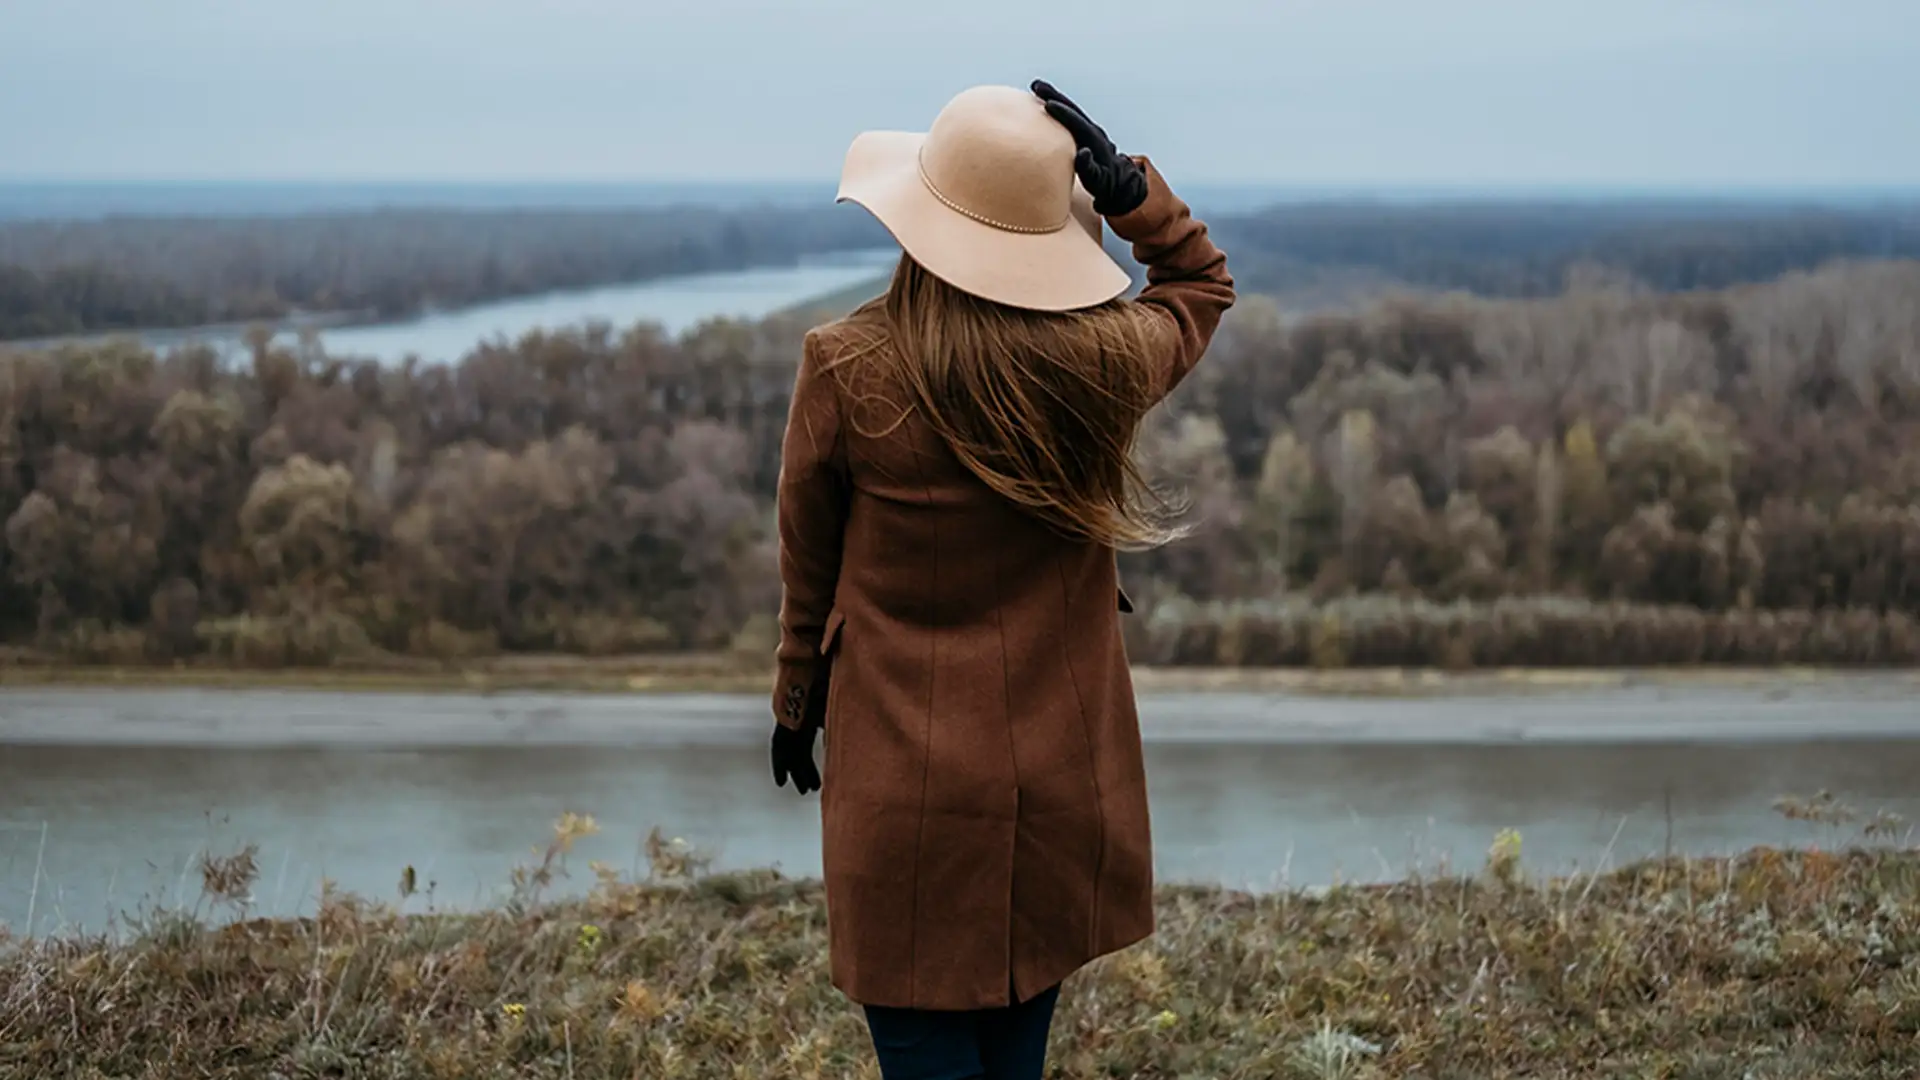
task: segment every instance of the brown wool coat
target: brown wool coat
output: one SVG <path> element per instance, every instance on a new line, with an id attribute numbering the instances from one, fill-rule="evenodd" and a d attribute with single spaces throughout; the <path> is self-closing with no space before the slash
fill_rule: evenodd
<path id="1" fill-rule="evenodd" d="M 847 343 L 845 322 L 817 328 L 807 339 L 785 436 L 778 506 L 783 601 L 774 712 L 779 723 L 797 726 L 825 693 L 824 856 L 833 980 L 856 1003 L 927 1009 L 974 1009 L 1028 999 L 1095 958 L 1143 940 L 1153 929 L 1149 819 L 1136 706 L 1118 618 L 1130 606 L 1119 589 L 1112 549 L 1063 538 L 1000 497 L 965 469 L 921 418 L 888 405 L 906 398 L 827 369 Z M 1139 302 L 1159 314 L 1165 330 L 1158 357 L 1169 392 L 1197 362 L 1235 294 L 1225 258 L 1149 163 L 1150 194 L 1144 206 L 1109 223 L 1149 271 Z"/>

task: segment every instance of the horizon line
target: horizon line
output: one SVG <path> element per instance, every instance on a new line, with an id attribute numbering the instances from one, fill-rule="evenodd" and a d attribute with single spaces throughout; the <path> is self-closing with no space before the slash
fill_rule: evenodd
<path id="1" fill-rule="evenodd" d="M 418 187 L 455 186 L 482 188 L 541 187 L 832 187 L 839 181 L 835 176 L 791 177 L 539 177 L 288 175 L 0 175 L 0 187 L 245 185 L 256 186 Z M 1359 190 L 1440 191 L 1582 190 L 1587 191 L 1724 192 L 1920 192 L 1920 178 L 1901 181 L 1724 181 L 1693 178 L 1623 180 L 1517 179 L 1312 180 L 1246 177 L 1182 177 L 1180 187 L 1230 187 L 1314 191 Z"/>

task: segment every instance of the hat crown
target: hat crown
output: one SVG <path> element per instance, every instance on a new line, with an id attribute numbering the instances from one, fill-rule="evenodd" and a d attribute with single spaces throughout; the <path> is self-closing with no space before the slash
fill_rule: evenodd
<path id="1" fill-rule="evenodd" d="M 951 208 L 985 224 L 1010 231 L 1049 232 L 1063 227 L 1070 219 L 1075 179 L 1074 160 L 1076 148 L 1071 134 L 1048 115 L 1040 99 L 1028 92 L 1005 86 L 981 86 L 964 91 L 951 100 L 930 126 L 919 162 L 926 183 Z"/>

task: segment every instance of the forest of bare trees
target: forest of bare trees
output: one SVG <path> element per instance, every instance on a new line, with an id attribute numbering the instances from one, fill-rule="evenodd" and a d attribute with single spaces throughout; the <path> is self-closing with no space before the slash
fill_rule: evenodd
<path id="1" fill-rule="evenodd" d="M 1157 473 L 1187 495 L 1196 536 L 1122 564 L 1142 611 L 1128 622 L 1136 658 L 1167 663 L 1920 663 L 1920 262 L 1843 263 L 1720 292 L 1669 295 L 1593 273 L 1550 299 L 1400 298 L 1357 313 L 1291 320 L 1259 297 L 1242 301 L 1196 374 L 1152 421 L 1146 448 Z M 771 514 L 781 432 L 804 317 L 712 323 L 675 340 L 647 328 L 535 335 L 446 367 L 390 367 L 261 348 L 236 367 L 198 350 L 157 357 L 129 343 L 15 353 L 0 359 L 0 637 L 12 645 L 85 660 L 192 658 L 253 665 L 352 662 L 393 654 L 451 659 L 514 650 L 602 654 L 758 645 L 777 600 Z"/>

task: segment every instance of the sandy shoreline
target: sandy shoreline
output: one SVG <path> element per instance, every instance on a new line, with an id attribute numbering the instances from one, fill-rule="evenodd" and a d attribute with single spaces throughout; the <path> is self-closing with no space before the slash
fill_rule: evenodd
<path id="1" fill-rule="evenodd" d="M 1171 685 L 1150 675 L 1141 679 L 1142 731 L 1149 742 L 1350 743 L 1445 743 L 1746 741 L 1920 737 L 1920 679 L 1911 674 L 1662 678 L 1614 673 L 1612 680 L 1500 680 L 1495 676 L 1438 681 L 1427 693 L 1329 694 L 1280 685 L 1249 688 L 1223 676 L 1213 685 Z M 532 691 L 454 693 L 363 689 L 24 686 L 0 687 L 0 745 L 276 747 L 371 747 L 751 744 L 764 738 L 769 713 L 763 694 L 738 692 L 579 693 Z"/>

